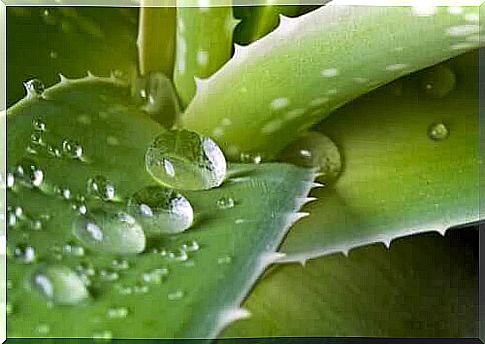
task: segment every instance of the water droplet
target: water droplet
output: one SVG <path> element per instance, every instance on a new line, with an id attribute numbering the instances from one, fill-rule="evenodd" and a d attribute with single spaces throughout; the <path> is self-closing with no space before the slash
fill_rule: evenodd
<path id="1" fill-rule="evenodd" d="M 117 212 L 111 213 L 99 209 L 91 211 L 89 216 L 79 218 L 75 221 L 73 230 L 77 238 L 88 248 L 99 253 L 130 254 L 140 253 L 144 250 L 146 241 L 144 232 L 136 220 L 131 216 L 123 212 Z"/>
<path id="2" fill-rule="evenodd" d="M 189 228 L 193 222 L 193 210 L 191 205 L 185 197 L 172 189 L 160 186 L 150 186 L 142 189 L 133 195 L 128 202 L 128 208 L 131 214 L 137 218 L 143 226 L 146 233 L 157 235 L 161 233 L 166 233 L 173 234 L 182 232 Z"/>
<path id="3" fill-rule="evenodd" d="M 23 218 L 23 210 L 21 207 L 15 206 L 8 206 L 7 209 L 7 223 L 8 227 L 14 227 L 20 223 L 18 222 L 21 222 Z"/>
<path id="4" fill-rule="evenodd" d="M 108 282 L 115 281 L 119 279 L 119 273 L 110 269 L 101 269 L 99 273 L 101 279 Z"/>
<path id="5" fill-rule="evenodd" d="M 180 290 L 178 290 L 173 292 L 172 292 L 167 295 L 168 300 L 172 301 L 181 300 L 184 296 L 184 292 Z"/>
<path id="6" fill-rule="evenodd" d="M 77 142 L 68 139 L 63 141 L 62 145 L 64 154 L 68 157 L 74 159 L 79 159 L 81 158 L 83 153 L 83 149 L 81 145 L 80 146 Z"/>
<path id="7" fill-rule="evenodd" d="M 38 324 L 36 328 L 36 332 L 42 335 L 44 335 L 49 334 L 50 330 L 50 326 L 47 324 Z"/>
<path id="8" fill-rule="evenodd" d="M 223 197 L 219 199 L 218 199 L 216 203 L 218 208 L 221 209 L 227 209 L 232 208 L 235 206 L 235 202 L 233 198 L 229 197 Z"/>
<path id="9" fill-rule="evenodd" d="M 15 248 L 13 254 L 15 259 L 20 262 L 25 264 L 29 264 L 34 262 L 37 259 L 35 250 L 32 246 L 25 244 L 18 244 Z"/>
<path id="10" fill-rule="evenodd" d="M 456 81 L 456 77 L 453 71 L 447 67 L 443 66 L 437 66 L 420 73 L 420 82 L 422 93 L 427 96 L 433 98 L 442 98 L 448 95 L 455 87 Z"/>
<path id="11" fill-rule="evenodd" d="M 44 144 L 44 142 L 41 133 L 37 132 L 33 132 L 35 133 L 31 134 L 31 143 L 35 146 L 43 146 Z"/>
<path id="12" fill-rule="evenodd" d="M 217 259 L 217 263 L 220 264 L 227 264 L 231 263 L 232 259 L 230 256 L 222 256 L 224 257 L 220 257 Z"/>
<path id="13" fill-rule="evenodd" d="M 181 249 L 187 252 L 194 252 L 199 250 L 200 248 L 200 247 L 197 241 L 193 240 L 189 240 L 189 241 L 184 242 L 181 247 Z"/>
<path id="14" fill-rule="evenodd" d="M 124 259 L 115 259 L 112 261 L 112 265 L 114 269 L 119 270 L 125 270 L 129 269 L 130 265 L 128 261 Z"/>
<path id="15" fill-rule="evenodd" d="M 47 300 L 51 301 L 55 304 L 64 305 L 75 305 L 89 298 L 89 294 L 84 284 L 77 274 L 67 267 L 60 265 L 52 265 L 50 266 L 42 265 L 32 274 L 31 279 L 34 289 L 39 291 Z"/>
<path id="16" fill-rule="evenodd" d="M 66 200 L 69 200 L 71 197 L 71 191 L 70 189 L 66 187 L 61 187 L 57 186 L 54 188 L 54 192 L 62 198 Z"/>
<path id="17" fill-rule="evenodd" d="M 127 317 L 129 313 L 128 309 L 125 307 L 112 307 L 114 308 L 109 308 L 107 311 L 107 317 L 110 318 L 122 319 Z"/>
<path id="18" fill-rule="evenodd" d="M 26 90 L 29 97 L 40 97 L 42 96 L 45 89 L 45 87 L 41 80 L 36 79 L 32 79 L 24 83 L 24 86 Z"/>
<path id="19" fill-rule="evenodd" d="M 168 127 L 172 125 L 180 110 L 178 100 L 171 81 L 161 73 L 153 72 L 146 76 L 139 77 L 134 83 L 132 93 L 144 103 L 142 109 L 157 121 Z"/>
<path id="20" fill-rule="evenodd" d="M 171 251 L 167 252 L 167 255 L 169 259 L 177 261 L 187 261 L 189 257 L 186 251 L 182 249 L 176 249 L 175 251 Z"/>
<path id="21" fill-rule="evenodd" d="M 110 340 L 113 338 L 113 334 L 112 332 L 107 330 L 102 330 L 104 331 L 97 331 L 92 334 L 93 339 Z"/>
<path id="22" fill-rule="evenodd" d="M 445 124 L 441 123 L 432 123 L 428 128 L 428 137 L 433 140 L 436 141 L 441 141 L 447 139 L 449 135 L 449 131 Z"/>
<path id="23" fill-rule="evenodd" d="M 79 195 L 75 197 L 77 198 L 72 202 L 72 209 L 76 211 L 81 215 L 85 215 L 87 214 L 87 210 L 86 201 L 84 197 L 84 196 Z"/>
<path id="24" fill-rule="evenodd" d="M 138 294 L 144 294 L 148 293 L 149 289 L 149 287 L 147 285 L 137 284 L 133 287 L 133 293 Z"/>
<path id="25" fill-rule="evenodd" d="M 308 132 L 284 149 L 280 156 L 283 161 L 295 164 L 294 165 L 311 168 L 317 168 L 322 175 L 317 180 L 323 183 L 328 183 L 335 180 L 341 172 L 342 166 L 341 156 L 338 148 L 332 140 L 323 134 L 316 132 Z"/>
<path id="26" fill-rule="evenodd" d="M 215 142 L 211 139 L 186 130 L 172 130 L 159 135 L 154 141 L 147 151 L 145 158 L 147 169 L 154 179 L 163 184 L 177 189 L 190 190 L 204 190 L 216 187 L 222 184 L 226 174 L 226 161 L 222 152 Z"/>
<path id="27" fill-rule="evenodd" d="M 57 147 L 49 145 L 48 147 L 47 145 L 47 153 L 51 156 L 55 158 L 60 158 L 61 156 L 61 150 Z"/>
<path id="28" fill-rule="evenodd" d="M 9 302 L 7 302 L 6 305 L 6 314 L 8 315 L 12 315 L 14 311 L 14 309 L 13 305 Z"/>
<path id="29" fill-rule="evenodd" d="M 262 158 L 260 154 L 251 152 L 242 152 L 240 155 L 240 162 L 245 163 L 250 163 L 259 164 L 262 162 Z"/>
<path id="30" fill-rule="evenodd" d="M 115 197 L 115 187 L 106 177 L 98 175 L 88 180 L 88 185 L 87 189 L 89 194 L 106 201 L 113 200 Z"/>
<path id="31" fill-rule="evenodd" d="M 143 273 L 143 280 L 148 283 L 157 284 L 158 284 L 162 283 L 164 278 L 168 275 L 168 269 L 166 268 L 158 268 L 151 271 Z"/>
<path id="32" fill-rule="evenodd" d="M 53 59 L 57 59 L 58 55 L 58 54 L 57 52 L 52 50 L 51 52 L 50 50 L 49 57 Z"/>
<path id="33" fill-rule="evenodd" d="M 44 173 L 32 160 L 28 159 L 23 159 L 17 166 L 15 171 L 15 175 L 19 181 L 24 185 L 30 187 L 39 187 L 42 183 L 44 179 Z"/>
<path id="34" fill-rule="evenodd" d="M 13 173 L 8 172 L 7 174 L 6 181 L 6 185 L 7 189 L 12 189 L 14 187 L 15 183 L 15 177 Z"/>
<path id="35" fill-rule="evenodd" d="M 69 242 L 65 244 L 64 248 L 64 252 L 70 255 L 80 257 L 84 256 L 85 252 L 84 248 L 81 246 L 73 242 Z"/>

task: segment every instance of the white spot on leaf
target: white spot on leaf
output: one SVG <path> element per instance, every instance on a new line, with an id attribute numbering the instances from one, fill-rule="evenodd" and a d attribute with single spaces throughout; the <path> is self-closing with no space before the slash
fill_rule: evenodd
<path id="1" fill-rule="evenodd" d="M 336 76 L 340 73 L 339 72 L 336 68 L 328 68 L 330 69 L 325 69 L 320 72 L 321 76 L 328 78 L 331 78 Z"/>
<path id="2" fill-rule="evenodd" d="M 278 110 L 287 107 L 289 104 L 289 99 L 285 97 L 279 97 L 281 98 L 276 98 L 271 102 L 270 107 L 275 110 Z"/>

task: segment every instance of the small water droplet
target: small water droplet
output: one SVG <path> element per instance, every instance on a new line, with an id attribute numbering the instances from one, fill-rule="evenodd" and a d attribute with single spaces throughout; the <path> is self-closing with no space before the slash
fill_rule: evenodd
<path id="1" fill-rule="evenodd" d="M 13 254 L 15 259 L 20 262 L 25 264 L 29 264 L 34 262 L 36 259 L 36 253 L 35 249 L 31 246 L 26 244 L 18 244 L 15 248 Z"/>
<path id="2" fill-rule="evenodd" d="M 326 136 L 318 132 L 308 132 L 284 149 L 279 158 L 286 162 L 292 163 L 298 166 L 313 168 L 317 168 L 321 175 L 317 180 L 322 183 L 326 184 L 335 180 L 341 172 L 342 166 L 342 162 L 340 152 L 338 148 L 332 140 Z"/>
<path id="3" fill-rule="evenodd" d="M 262 162 L 262 158 L 260 154 L 251 152 L 242 152 L 240 155 L 240 162 L 245 163 L 250 163 L 259 164 Z"/>
<path id="4" fill-rule="evenodd" d="M 106 177 L 99 175 L 96 176 L 88 180 L 88 185 L 87 189 L 89 194 L 100 199 L 107 201 L 113 200 L 115 197 L 115 187 Z"/>
<path id="5" fill-rule="evenodd" d="M 67 139 L 63 141 L 62 145 L 64 154 L 68 157 L 74 159 L 79 159 L 81 158 L 83 153 L 83 149 L 81 145 L 76 142 L 72 140 Z"/>
<path id="6" fill-rule="evenodd" d="M 85 252 L 84 248 L 81 246 L 71 241 L 67 243 L 66 243 L 64 247 L 64 251 L 65 253 L 73 256 L 80 257 L 84 256 Z"/>
<path id="7" fill-rule="evenodd" d="M 226 174 L 226 160 L 221 150 L 213 140 L 209 138 L 187 130 L 171 130 L 165 132 L 157 137 L 148 149 L 146 153 L 145 160 L 147 169 L 154 179 L 160 183 L 176 189 L 189 190 L 204 190 L 213 188 L 222 184 Z"/>
<path id="8" fill-rule="evenodd" d="M 230 256 L 222 256 L 224 257 L 220 257 L 217 259 L 217 263 L 220 264 L 227 264 L 231 263 L 232 259 Z"/>
<path id="9" fill-rule="evenodd" d="M 163 267 L 164 268 L 158 268 L 148 272 L 143 273 L 143 280 L 148 283 L 157 284 L 158 284 L 162 283 L 164 278 L 168 275 L 168 269 Z"/>
<path id="10" fill-rule="evenodd" d="M 44 173 L 32 160 L 28 159 L 23 159 L 17 166 L 15 171 L 15 175 L 19 181 L 24 185 L 30 187 L 40 187 L 44 179 Z"/>
<path id="11" fill-rule="evenodd" d="M 102 281 L 110 282 L 115 281 L 119 279 L 119 273 L 110 269 L 101 269 L 99 273 L 100 279 L 104 280 Z"/>
<path id="12" fill-rule="evenodd" d="M 32 79 L 24 83 L 24 86 L 26 90 L 29 97 L 42 97 L 45 87 L 41 80 L 36 79 Z"/>
<path id="13" fill-rule="evenodd" d="M 61 150 L 59 148 L 54 146 L 48 145 L 46 148 L 48 155 L 55 158 L 60 158 L 61 156 Z"/>
<path id="14" fill-rule="evenodd" d="M 232 208 L 235 206 L 235 202 L 233 198 L 229 197 L 223 197 L 219 199 L 218 199 L 216 203 L 217 203 L 217 207 L 220 209 L 227 209 Z"/>
<path id="15" fill-rule="evenodd" d="M 14 309 L 13 305 L 9 302 L 7 302 L 6 305 L 6 314 L 8 315 L 12 315 L 14 313 Z"/>
<path id="16" fill-rule="evenodd" d="M 50 266 L 42 265 L 33 273 L 31 279 L 34 289 L 39 291 L 47 300 L 51 301 L 55 304 L 64 305 L 76 305 L 89 298 L 89 294 L 84 284 L 77 274 L 67 267 L 60 265 L 52 265 Z"/>
<path id="17" fill-rule="evenodd" d="M 420 82 L 422 93 L 426 96 L 433 98 L 442 98 L 448 95 L 455 87 L 456 81 L 456 77 L 453 71 L 447 67 L 443 66 L 437 66 L 420 73 Z"/>
<path id="18" fill-rule="evenodd" d="M 16 226 L 22 221 L 23 217 L 23 210 L 21 207 L 17 206 L 8 206 L 7 209 L 7 226 L 10 227 L 14 227 Z"/>
<path id="19" fill-rule="evenodd" d="M 51 50 L 49 54 L 49 57 L 53 59 L 57 59 L 58 55 L 58 53 L 56 51 L 52 50 Z"/>
<path id="20" fill-rule="evenodd" d="M 149 287 L 147 285 L 137 284 L 133 287 L 133 293 L 138 294 L 145 294 L 149 292 Z"/>
<path id="21" fill-rule="evenodd" d="M 35 132 L 31 134 L 31 143 L 35 146 L 43 146 L 44 144 L 44 142 L 41 133 L 37 132 Z"/>
<path id="22" fill-rule="evenodd" d="M 107 311 L 107 317 L 109 318 L 116 319 L 120 319 L 125 318 L 128 316 L 129 312 L 127 308 L 125 307 L 112 307 L 114 308 L 109 308 Z"/>
<path id="23" fill-rule="evenodd" d="M 112 213 L 99 209 L 93 211 L 87 216 L 78 218 L 74 224 L 74 233 L 79 240 L 88 248 L 99 253 L 130 254 L 140 253 L 144 250 L 146 241 L 142 228 L 134 218 L 126 213 L 122 212 L 114 212 Z"/>
<path id="24" fill-rule="evenodd" d="M 111 331 L 107 330 L 103 330 L 101 331 L 97 331 L 92 334 L 93 339 L 104 340 L 110 340 L 113 338 L 113 334 Z"/>
<path id="25" fill-rule="evenodd" d="M 441 123 L 432 123 L 428 128 L 428 137 L 433 140 L 436 141 L 441 141 L 447 139 L 449 135 L 449 130 L 445 124 Z"/>
<path id="26" fill-rule="evenodd" d="M 49 334 L 50 330 L 50 326 L 47 324 L 40 324 L 36 326 L 36 332 L 40 334 L 41 335 L 45 335 Z"/>
<path id="27" fill-rule="evenodd" d="M 171 251 L 167 252 L 167 257 L 172 260 L 179 261 L 187 261 L 189 257 L 186 251 L 182 249 L 176 249 L 175 251 Z"/>
<path id="28" fill-rule="evenodd" d="M 180 290 L 178 290 L 173 292 L 172 292 L 167 295 L 168 300 L 172 301 L 181 300 L 184 296 L 184 292 Z"/>
<path id="29" fill-rule="evenodd" d="M 146 233 L 157 235 L 164 233 L 173 234 L 182 232 L 190 228 L 193 222 L 193 210 L 191 204 L 184 196 L 172 189 L 160 186 L 150 186 L 142 189 L 134 194 L 130 199 L 128 203 L 128 208 L 131 214 L 137 218 L 143 226 Z"/>
<path id="30" fill-rule="evenodd" d="M 62 198 L 66 200 L 72 199 L 71 198 L 71 191 L 70 189 L 66 187 L 61 187 L 57 186 L 55 187 L 54 188 L 54 192 Z"/>
<path id="31" fill-rule="evenodd" d="M 15 183 L 15 177 L 13 173 L 8 172 L 6 178 L 6 185 L 7 189 L 12 189 L 14 187 Z"/>
<path id="32" fill-rule="evenodd" d="M 112 262 L 112 267 L 117 270 L 126 270 L 130 268 L 130 266 L 129 262 L 125 259 L 114 259 Z"/>
<path id="33" fill-rule="evenodd" d="M 194 252 L 199 250 L 200 248 L 199 244 L 197 241 L 193 240 L 188 240 L 182 244 L 181 249 L 187 252 Z"/>

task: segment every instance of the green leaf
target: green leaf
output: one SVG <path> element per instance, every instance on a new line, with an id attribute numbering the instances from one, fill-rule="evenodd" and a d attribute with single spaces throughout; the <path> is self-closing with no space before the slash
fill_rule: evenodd
<path id="1" fill-rule="evenodd" d="M 301 133 L 328 115 L 331 111 L 379 86 L 412 72 L 435 64 L 479 46 L 478 33 L 481 27 L 472 20 L 478 19 L 479 7 L 464 7 L 459 15 L 449 13 L 447 7 L 437 7 L 434 15 L 424 16 L 413 7 L 345 6 L 326 5 L 298 18 L 283 18 L 278 28 L 266 36 L 245 47 L 236 47 L 234 55 L 223 67 L 210 77 L 198 82 L 196 95 L 181 119 L 181 125 L 189 129 L 214 136 L 231 159 L 238 159 L 241 153 L 257 153 L 270 160 L 284 147 Z"/>
<path id="2" fill-rule="evenodd" d="M 478 252 L 477 248 L 478 232 L 474 230 L 464 231 L 450 231 L 444 239 L 434 232 L 400 240 L 393 244 L 390 251 L 378 244 L 357 249 L 351 252 L 348 258 L 338 254 L 311 261 L 304 267 L 296 264 L 280 266 L 270 270 L 267 275 L 257 286 L 245 304 L 254 316 L 236 323 L 223 332 L 222 337 L 324 336 L 395 337 L 478 337 Z"/>
<path id="3" fill-rule="evenodd" d="M 91 76 L 78 80 L 66 80 L 42 93 L 32 93 L 7 111 L 8 137 L 8 171 L 13 172 L 19 162 L 23 168 L 24 178 L 18 174 L 13 187 L 8 189 L 9 215 L 10 223 L 7 249 L 8 255 L 9 302 L 8 337 L 79 337 L 168 338 L 183 337 L 212 338 L 229 322 L 248 315 L 239 305 L 265 268 L 280 256 L 275 252 L 290 225 L 304 215 L 298 212 L 312 186 L 314 172 L 285 164 L 235 165 L 230 167 L 230 176 L 222 186 L 208 191 L 183 192 L 192 204 L 196 215 L 194 227 L 181 234 L 147 239 L 146 248 L 142 254 L 113 255 L 94 246 L 83 247 L 74 234 L 73 226 L 84 217 L 80 195 L 86 197 L 87 216 L 93 216 L 98 208 L 109 213 L 125 209 L 125 200 L 143 187 L 156 184 L 145 170 L 144 154 L 152 140 L 164 129 L 139 110 L 139 105 L 131 101 L 129 87 L 114 78 L 104 79 Z M 137 245 L 124 246 L 137 253 L 142 245 L 138 232 L 130 231 L 133 224 L 125 218 L 126 236 L 118 239 Z M 107 190 L 110 201 L 100 200 L 87 193 L 88 180 L 96 176 L 97 190 Z M 51 306 L 39 289 L 49 296 L 53 291 L 39 273 L 51 278 L 55 281 L 53 301 L 78 304 L 74 306 Z M 76 290 L 75 298 L 55 293 L 68 285 Z M 58 265 L 68 268 L 80 275 L 78 279 Z M 41 90 L 40 85 L 31 83 L 31 90 Z M 50 156 L 57 148 L 61 153 L 56 157 Z M 34 288 L 33 278 L 41 288 Z M 83 289 L 84 283 L 89 293 L 89 298 Z M 61 143 L 70 139 L 69 146 Z"/>
<path id="4" fill-rule="evenodd" d="M 185 108 L 195 94 L 197 78 L 204 78 L 208 77 L 218 70 L 232 55 L 232 40 L 234 28 L 238 22 L 233 16 L 232 7 L 225 6 L 221 7 L 211 6 L 211 1 L 199 1 L 195 2 L 201 7 L 178 7 L 177 12 L 177 22 L 176 51 L 174 73 L 174 82 L 182 104 Z"/>
<path id="5" fill-rule="evenodd" d="M 282 249 L 287 255 L 283 260 L 290 261 L 303 260 L 340 251 L 345 253 L 354 247 L 380 241 L 388 245 L 394 238 L 426 231 L 437 231 L 443 234 L 447 228 L 483 219 L 479 210 L 479 191 L 478 84 L 478 56 L 476 52 L 453 60 L 435 69 L 428 70 L 361 98 L 338 111 L 321 123 L 320 130 L 335 141 L 342 154 L 344 169 L 337 182 L 315 192 L 312 196 L 317 197 L 319 201 L 309 204 L 306 210 L 312 214 L 296 226 L 286 239 Z M 423 85 L 423 80 L 428 80 L 430 73 L 441 73 L 443 66 L 455 71 L 457 83 L 456 88 L 443 98 L 434 98 L 425 94 L 430 91 Z M 433 124 L 444 124 L 449 131 L 449 136 L 439 142 L 430 138 L 428 131 Z M 443 86 L 435 83 L 435 89 Z"/>

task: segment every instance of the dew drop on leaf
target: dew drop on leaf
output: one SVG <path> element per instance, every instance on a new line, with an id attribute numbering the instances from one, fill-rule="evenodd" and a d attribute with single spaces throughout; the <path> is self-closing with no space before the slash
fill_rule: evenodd
<path id="1" fill-rule="evenodd" d="M 210 138 L 201 136 L 197 133 L 186 130 L 171 130 L 163 133 L 157 137 L 148 149 L 146 153 L 145 160 L 147 169 L 154 179 L 160 183 L 172 188 L 186 190 L 207 190 L 221 185 L 226 175 L 226 160 L 221 150 L 215 142 Z"/>
<path id="2" fill-rule="evenodd" d="M 12 189 L 14 187 L 15 183 L 15 177 L 13 173 L 8 172 L 6 178 L 6 185 L 7 189 Z"/>
<path id="3" fill-rule="evenodd" d="M 127 308 L 125 307 L 112 307 L 114 308 L 109 308 L 107 311 L 107 317 L 109 318 L 116 319 L 120 319 L 125 318 L 128 316 L 129 312 Z"/>
<path id="4" fill-rule="evenodd" d="M 157 235 L 161 233 L 173 234 L 182 232 L 190 228 L 193 222 L 193 209 L 190 203 L 184 196 L 172 189 L 160 186 L 150 186 L 142 189 L 135 193 L 128 201 L 128 208 L 130 212 L 143 226 L 145 233 Z"/>
<path id="5" fill-rule="evenodd" d="M 436 141 L 441 141 L 447 139 L 449 135 L 449 130 L 445 124 L 441 123 L 432 123 L 428 128 L 428 137 L 433 140 Z"/>
<path id="6" fill-rule="evenodd" d="M 131 216 L 124 212 L 108 212 L 101 209 L 95 209 L 87 216 L 77 218 L 74 223 L 73 230 L 74 234 L 83 245 L 92 250 L 99 253 L 126 254 L 135 254 L 143 251 L 146 243 L 145 235 L 142 228 L 136 220 Z"/>
<path id="7" fill-rule="evenodd" d="M 40 118 L 36 117 L 37 118 L 34 118 L 32 122 L 32 126 L 35 131 L 42 132 L 46 131 L 46 125 L 44 121 Z"/>
<path id="8" fill-rule="evenodd" d="M 167 295 L 168 300 L 172 301 L 181 300 L 184 296 L 184 292 L 180 290 L 178 290 L 173 292 L 172 292 Z"/>
<path id="9" fill-rule="evenodd" d="M 43 82 L 37 79 L 33 79 L 24 83 L 25 90 L 27 91 L 27 95 L 30 97 L 40 97 L 42 96 L 45 89 Z"/>
<path id="10" fill-rule="evenodd" d="M 317 180 L 323 183 L 328 183 L 335 180 L 341 172 L 342 166 L 341 155 L 339 150 L 335 143 L 328 137 L 318 132 L 308 132 L 285 148 L 280 155 L 280 160 L 287 162 L 303 167 L 312 168 L 317 168 L 318 172 L 321 174 Z"/>
<path id="11" fill-rule="evenodd" d="M 42 265 L 33 272 L 31 279 L 32 287 L 39 292 L 48 300 L 58 305 L 75 305 L 80 303 L 89 298 L 89 293 L 80 277 L 68 267 L 61 265 Z"/>
<path id="12" fill-rule="evenodd" d="M 200 246 L 198 242 L 194 240 L 189 240 L 187 241 L 186 241 L 182 244 L 181 249 L 187 252 L 194 252 L 199 250 L 200 248 Z"/>
<path id="13" fill-rule="evenodd" d="M 67 139 L 63 141 L 62 145 L 64 154 L 68 157 L 73 159 L 77 159 L 81 158 L 83 153 L 83 149 L 81 145 L 76 142 L 72 140 Z"/>
<path id="14" fill-rule="evenodd" d="M 115 195 L 115 188 L 113 184 L 104 176 L 98 175 L 88 180 L 87 190 L 89 194 L 102 200 L 108 201 L 114 199 Z"/>
<path id="15" fill-rule="evenodd" d="M 15 175 L 19 181 L 21 183 L 25 186 L 32 187 L 39 187 L 42 183 L 44 179 L 44 173 L 32 160 L 25 158 L 18 164 L 15 171 Z"/>
<path id="16" fill-rule="evenodd" d="M 14 248 L 13 255 L 16 261 L 26 264 L 30 264 L 34 262 L 37 258 L 35 249 L 31 246 L 26 244 L 19 244 Z"/>
<path id="17" fill-rule="evenodd" d="M 168 275 L 168 269 L 166 268 L 158 268 L 147 272 L 143 273 L 143 280 L 148 283 L 157 284 L 158 284 L 162 283 L 164 278 Z"/>
<path id="18" fill-rule="evenodd" d="M 447 67 L 443 66 L 437 66 L 420 73 L 420 85 L 422 93 L 426 96 L 433 98 L 442 98 L 448 95 L 455 87 L 456 81 L 456 77 L 453 71 Z"/>
<path id="19" fill-rule="evenodd" d="M 227 209 L 232 208 L 235 206 L 235 202 L 233 198 L 229 197 L 222 197 L 216 201 L 217 207 L 220 209 Z"/>
<path id="20" fill-rule="evenodd" d="M 251 152 L 242 152 L 240 155 L 240 162 L 243 163 L 250 163 L 259 164 L 262 162 L 262 158 L 260 154 Z"/>

